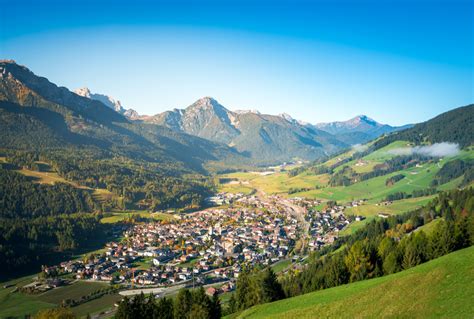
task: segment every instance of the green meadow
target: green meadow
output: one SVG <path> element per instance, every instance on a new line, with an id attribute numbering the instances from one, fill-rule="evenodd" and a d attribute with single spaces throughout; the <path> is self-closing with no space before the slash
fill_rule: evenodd
<path id="1" fill-rule="evenodd" d="M 474 270 L 472 266 L 474 262 L 474 246 L 450 254 L 402 272 L 374 279 L 353 283 L 271 303 L 255 306 L 241 313 L 230 316 L 229 318 L 471 318 L 474 311 L 474 304 L 471 299 L 474 294 Z"/>

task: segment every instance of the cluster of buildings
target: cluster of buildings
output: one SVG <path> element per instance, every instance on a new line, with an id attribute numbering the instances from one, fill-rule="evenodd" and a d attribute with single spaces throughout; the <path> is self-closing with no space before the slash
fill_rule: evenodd
<path id="1" fill-rule="evenodd" d="M 171 221 L 161 221 L 135 225 L 124 232 L 124 239 L 120 242 L 111 242 L 106 245 L 104 253 L 95 255 L 85 259 L 64 262 L 45 271 L 73 273 L 77 279 L 84 279 L 136 285 L 170 286 L 179 283 L 207 284 L 217 282 L 228 281 L 239 276 L 244 264 L 249 265 L 261 264 L 268 265 L 287 257 L 298 237 L 299 227 L 298 220 L 290 214 L 286 213 L 285 208 L 270 202 L 260 202 L 256 196 L 240 196 L 233 199 L 241 204 L 224 209 L 213 208 L 190 214 L 184 215 L 179 219 Z"/>
<path id="2" fill-rule="evenodd" d="M 270 265 L 282 259 L 287 259 L 295 244 L 300 238 L 308 238 L 309 250 L 317 250 L 322 246 L 333 242 L 337 235 L 349 222 L 344 213 L 345 206 L 335 206 L 319 211 L 314 208 L 321 201 L 299 198 L 283 199 L 273 195 L 263 199 L 254 195 L 232 194 L 218 194 L 211 200 L 231 204 L 224 208 L 211 208 L 190 214 L 182 215 L 179 219 L 137 224 L 123 231 L 124 238 L 120 241 L 107 243 L 103 253 L 92 255 L 82 260 L 75 260 L 64 262 L 57 266 L 45 268 L 44 273 L 71 273 L 78 279 L 113 282 L 128 286 L 169 287 L 177 284 L 192 285 L 205 285 L 217 283 L 226 283 L 226 289 L 232 289 L 232 282 L 237 278 L 244 267 L 256 265 Z M 361 202 L 353 202 L 349 206 L 361 205 Z"/>
<path id="3" fill-rule="evenodd" d="M 309 209 L 306 218 L 310 224 L 310 239 L 308 245 L 312 251 L 319 250 L 322 246 L 333 243 L 338 236 L 338 233 L 346 227 L 351 222 L 344 213 L 344 210 L 349 207 L 356 207 L 363 204 L 364 200 L 357 200 L 345 205 L 335 205 L 321 210 Z M 356 216 L 355 220 L 360 221 L 366 218 L 362 216 Z"/>

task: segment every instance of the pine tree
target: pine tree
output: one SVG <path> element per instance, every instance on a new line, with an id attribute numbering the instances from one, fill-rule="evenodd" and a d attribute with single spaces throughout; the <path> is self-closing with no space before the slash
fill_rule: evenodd
<path id="1" fill-rule="evenodd" d="M 173 319 L 174 314 L 173 309 L 173 303 L 171 299 L 168 299 L 165 297 L 161 298 L 160 299 L 157 306 L 157 310 L 158 316 L 156 316 L 157 318 L 166 319 Z"/>
<path id="2" fill-rule="evenodd" d="M 174 307 L 174 318 L 177 319 L 187 318 L 189 313 L 190 313 L 192 304 L 193 302 L 192 296 L 189 290 L 187 289 L 181 289 L 178 294 L 175 300 Z"/>
<path id="3" fill-rule="evenodd" d="M 115 316 L 116 319 L 131 319 L 131 314 L 130 301 L 128 297 L 126 296 L 125 296 L 120 303 L 116 313 Z"/>
<path id="4" fill-rule="evenodd" d="M 267 268 L 264 272 L 262 283 L 262 289 L 263 295 L 262 302 L 270 302 L 282 299 L 284 296 L 283 290 L 280 283 L 278 281 L 276 276 L 274 272 L 271 268 Z"/>
<path id="5" fill-rule="evenodd" d="M 210 319 L 217 319 L 221 318 L 222 314 L 222 310 L 220 300 L 218 296 L 217 292 L 215 292 L 212 297 L 211 302 L 211 306 Z"/>

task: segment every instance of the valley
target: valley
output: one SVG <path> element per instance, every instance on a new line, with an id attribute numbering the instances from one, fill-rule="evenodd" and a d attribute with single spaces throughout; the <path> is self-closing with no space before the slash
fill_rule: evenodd
<path id="1" fill-rule="evenodd" d="M 288 114 L 270 115 L 252 111 L 231 111 L 211 97 L 201 98 L 187 107 L 146 117 L 123 107 L 116 99 L 84 89 L 74 93 L 49 81 L 12 61 L 0 61 L 0 253 L 1 263 L 0 317 L 33 315 L 44 309 L 62 307 L 79 317 L 110 318 L 127 310 L 129 297 L 139 302 L 142 292 L 155 295 L 157 302 L 173 307 L 189 294 L 217 307 L 216 313 L 245 317 L 291 316 L 308 316 L 315 309 L 331 316 L 342 300 L 362 299 L 385 288 L 391 280 L 402 283 L 421 268 L 430 273 L 452 254 L 464 254 L 474 242 L 472 188 L 474 184 L 473 105 L 456 108 L 423 123 L 398 127 L 381 124 L 363 115 L 344 121 L 322 124 L 310 124 L 293 119 Z M 270 310 L 263 304 L 286 298 Z M 320 307 L 318 296 L 326 302 Z M 354 312 L 362 313 L 358 303 Z M 424 278 L 416 278 L 425 286 Z"/>

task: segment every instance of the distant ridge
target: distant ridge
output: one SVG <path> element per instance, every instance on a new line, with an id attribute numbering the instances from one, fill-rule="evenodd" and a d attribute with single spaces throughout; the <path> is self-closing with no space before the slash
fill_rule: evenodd
<path id="1" fill-rule="evenodd" d="M 349 144 L 355 144 L 364 143 L 380 136 L 391 132 L 403 130 L 414 126 L 410 124 L 398 127 L 380 123 L 365 115 L 359 115 L 346 121 L 340 121 L 325 123 L 319 123 L 313 126 L 334 135 L 339 139 Z"/>

